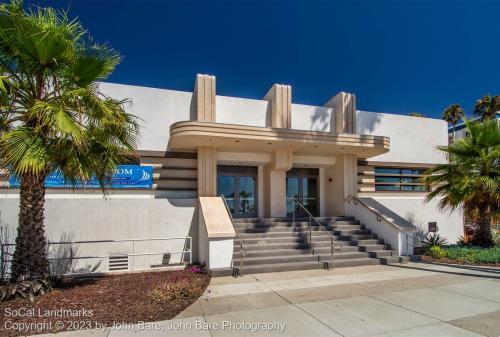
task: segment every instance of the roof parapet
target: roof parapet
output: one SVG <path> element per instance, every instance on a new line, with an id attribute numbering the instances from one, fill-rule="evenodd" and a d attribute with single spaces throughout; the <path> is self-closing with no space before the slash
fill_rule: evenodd
<path id="1" fill-rule="evenodd" d="M 216 122 L 216 77 L 211 75 L 197 74 L 196 79 L 194 91 L 195 103 L 195 117 L 197 121 L 212 122 Z"/>
<path id="2" fill-rule="evenodd" d="M 325 105 L 327 107 L 331 107 L 335 109 L 335 118 L 331 118 L 331 130 L 334 130 L 335 133 L 350 133 L 355 134 L 357 133 L 356 110 L 356 98 L 354 94 L 344 92 L 340 92 L 330 99 Z"/>
<path id="3" fill-rule="evenodd" d="M 292 89 L 290 85 L 274 84 L 267 93 L 262 100 L 266 100 L 270 102 L 270 116 L 269 120 L 270 124 L 269 126 L 276 128 L 291 128 L 291 115 Z"/>

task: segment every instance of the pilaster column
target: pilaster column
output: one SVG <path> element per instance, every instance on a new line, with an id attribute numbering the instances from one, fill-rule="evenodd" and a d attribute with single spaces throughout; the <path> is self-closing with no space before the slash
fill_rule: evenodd
<path id="1" fill-rule="evenodd" d="M 217 196 L 217 160 L 216 156 L 217 152 L 215 147 L 198 147 L 197 152 L 197 156 L 198 166 L 197 170 L 198 178 L 198 197 L 212 197 Z"/>
<path id="2" fill-rule="evenodd" d="M 210 122 L 216 122 L 216 80 L 215 76 L 199 74 L 197 74 L 195 86 L 194 90 L 195 106 L 195 117 L 197 121 Z"/>
<path id="3" fill-rule="evenodd" d="M 270 110 L 269 126 L 277 128 L 291 128 L 291 86 L 288 85 L 274 84 L 271 88 L 267 93 L 263 99 L 268 101 L 271 103 Z"/>
<path id="4" fill-rule="evenodd" d="M 344 166 L 343 170 L 344 180 L 344 198 L 350 195 L 357 196 L 357 159 L 356 155 L 349 154 L 347 155 L 343 155 L 343 166 Z"/>
<path id="5" fill-rule="evenodd" d="M 286 172 L 291 169 L 293 156 L 292 150 L 286 149 L 277 149 L 272 155 L 271 162 L 265 166 L 265 183 L 266 215 L 270 217 L 286 217 Z"/>
<path id="6" fill-rule="evenodd" d="M 335 96 L 328 101 L 325 105 L 327 107 L 331 107 L 335 109 L 335 118 L 331 118 L 330 131 L 336 133 L 350 133 L 354 134 L 357 133 L 356 110 L 356 99 L 355 95 L 350 93 L 340 92 Z"/>

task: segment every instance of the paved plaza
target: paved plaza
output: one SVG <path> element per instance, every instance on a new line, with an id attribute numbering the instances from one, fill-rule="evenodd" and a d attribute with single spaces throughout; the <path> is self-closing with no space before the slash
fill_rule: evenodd
<path id="1" fill-rule="evenodd" d="M 452 337 L 481 336 L 500 336 L 500 269 L 435 265 L 420 263 L 410 263 L 400 265 L 341 268 L 332 271 L 318 270 L 246 275 L 240 278 L 227 277 L 213 278 L 204 296 L 171 321 L 158 322 L 153 326 L 140 326 L 112 329 L 61 333 L 56 336 L 105 336 L 109 337 L 134 336 L 198 336 L 202 337 L 233 336 L 288 336 L 321 337 L 332 336 L 363 337 L 368 336 L 387 337 L 448 336 Z"/>

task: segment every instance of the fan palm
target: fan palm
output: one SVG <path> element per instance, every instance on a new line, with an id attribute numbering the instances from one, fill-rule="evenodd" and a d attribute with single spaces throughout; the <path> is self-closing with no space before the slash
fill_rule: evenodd
<path id="1" fill-rule="evenodd" d="M 451 145 L 438 148 L 448 154 L 449 163 L 438 165 L 426 171 L 424 177 L 424 181 L 434 188 L 427 195 L 428 201 L 439 197 L 439 205 L 442 209 L 447 208 L 455 209 L 462 206 L 468 211 L 474 211 L 478 213 L 477 223 L 478 229 L 475 234 L 473 243 L 483 246 L 489 246 L 493 245 L 490 225 L 493 215 L 498 214 L 500 207 L 500 130 L 496 120 L 487 120 L 482 123 L 465 121 L 469 132 L 467 136 Z"/>
<path id="2" fill-rule="evenodd" d="M 138 131 L 137 119 L 124 111 L 125 100 L 117 100 L 102 94 L 96 81 L 107 77 L 120 61 L 120 55 L 106 46 L 93 43 L 77 20 L 70 20 L 66 13 L 49 8 L 34 8 L 24 11 L 22 1 L 15 1 L 0 6 L 0 166 L 20 179 L 20 205 L 18 230 L 12 268 L 12 280 L 47 278 L 48 268 L 44 222 L 45 179 L 49 173 L 59 169 L 67 183 L 73 186 L 96 176 L 104 193 L 116 166 L 130 160 L 135 148 Z"/>
<path id="3" fill-rule="evenodd" d="M 455 127 L 458 122 L 465 117 L 464 111 L 463 110 L 459 104 L 452 104 L 446 108 L 443 113 L 442 118 L 444 120 L 451 125 L 452 125 L 453 131 L 453 140 L 455 137 Z"/>
<path id="4" fill-rule="evenodd" d="M 495 119 L 497 113 L 500 113 L 500 96 L 495 96 L 487 95 L 476 101 L 474 108 L 474 114 L 482 120 L 489 119 Z"/>
<path id="5" fill-rule="evenodd" d="M 409 113 L 409 116 L 416 117 L 425 118 L 425 115 L 421 113 L 417 112 L 413 112 Z"/>

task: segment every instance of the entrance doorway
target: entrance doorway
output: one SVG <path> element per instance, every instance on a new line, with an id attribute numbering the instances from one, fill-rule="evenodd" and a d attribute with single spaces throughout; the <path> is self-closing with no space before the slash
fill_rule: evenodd
<path id="1" fill-rule="evenodd" d="M 217 195 L 224 195 L 233 218 L 257 217 L 257 167 L 233 166 L 217 166 Z"/>
<path id="2" fill-rule="evenodd" d="M 319 169 L 293 168 L 287 172 L 286 181 L 287 214 L 287 216 L 291 217 L 295 206 L 295 216 L 302 217 L 307 215 L 304 210 L 293 202 L 294 198 L 300 202 L 313 216 L 318 216 L 319 210 L 318 193 Z"/>

